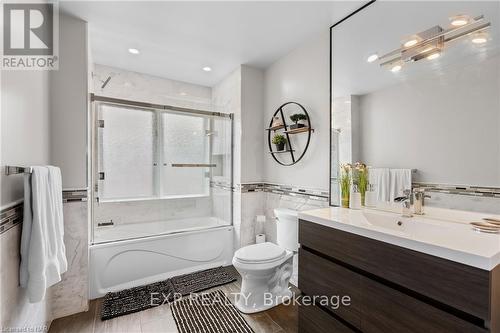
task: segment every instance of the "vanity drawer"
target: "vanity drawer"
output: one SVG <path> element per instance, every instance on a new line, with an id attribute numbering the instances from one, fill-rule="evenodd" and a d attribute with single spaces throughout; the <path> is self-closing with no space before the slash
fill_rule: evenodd
<path id="1" fill-rule="evenodd" d="M 457 333 L 486 333 L 487 330 L 432 306 L 419 300 L 368 278 L 362 276 L 361 283 L 362 302 L 361 331 L 368 333 L 407 332 L 413 332 L 417 333 L 424 332 Z"/>
<path id="2" fill-rule="evenodd" d="M 299 221 L 299 242 L 303 247 L 312 249 L 334 259 L 354 267 L 359 271 L 369 273 L 442 303 L 484 320 L 489 320 L 489 272 L 479 269 L 386 243 L 303 220 Z"/>
<path id="3" fill-rule="evenodd" d="M 361 313 L 360 311 L 361 301 L 360 296 L 361 276 L 345 268 L 302 249 L 299 249 L 299 288 L 306 296 L 326 296 L 329 298 L 336 296 L 340 297 L 345 296 L 350 296 L 350 306 L 344 306 L 340 305 L 336 309 L 332 307 L 324 307 L 326 308 L 359 329 Z"/>
<path id="4" fill-rule="evenodd" d="M 335 318 L 327 313 L 323 310 L 313 305 L 307 306 L 299 306 L 299 320 L 298 329 L 299 333 L 333 333 L 331 332 L 340 333 L 352 333 L 353 331 Z"/>

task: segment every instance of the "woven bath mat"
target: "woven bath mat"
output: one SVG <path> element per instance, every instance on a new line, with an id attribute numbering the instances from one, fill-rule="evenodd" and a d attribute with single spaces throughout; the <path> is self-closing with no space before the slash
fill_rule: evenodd
<path id="1" fill-rule="evenodd" d="M 183 298 L 172 303 L 171 308 L 179 333 L 253 333 L 253 330 L 221 290 L 217 290 L 206 294 L 199 294 L 195 297 Z"/>
<path id="2" fill-rule="evenodd" d="M 173 277 L 170 281 L 176 293 L 184 295 L 187 295 L 193 292 L 197 292 L 201 291 L 237 280 L 238 274 L 236 270 L 231 266 L 226 267 L 220 267 L 196 272 L 184 275 Z"/>
<path id="3" fill-rule="evenodd" d="M 238 274 L 233 267 L 220 267 L 196 272 L 176 277 L 147 285 L 132 288 L 116 292 L 111 292 L 106 294 L 103 301 L 101 315 L 101 319 L 105 320 L 143 310 L 169 302 L 173 301 L 174 295 L 179 294 L 185 295 L 197 292 L 221 285 L 229 283 L 237 280 Z M 154 296 L 154 302 L 151 301 Z"/>

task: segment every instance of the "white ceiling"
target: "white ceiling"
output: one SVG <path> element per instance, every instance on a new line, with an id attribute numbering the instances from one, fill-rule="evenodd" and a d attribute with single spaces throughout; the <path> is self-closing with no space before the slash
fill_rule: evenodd
<path id="1" fill-rule="evenodd" d="M 389 86 L 423 77 L 429 78 L 442 79 L 450 72 L 454 72 L 467 65 L 471 65 L 500 54 L 500 2 L 494 1 L 378 1 L 333 29 L 333 83 L 334 97 L 365 94 Z M 424 59 L 414 63 L 407 64 L 397 73 L 393 73 L 386 68 L 381 68 L 377 62 L 371 63 L 366 62 L 368 56 L 373 53 L 384 54 L 398 48 L 405 37 L 420 32 L 437 25 L 446 29 L 450 27 L 449 18 L 458 14 L 466 14 L 473 17 L 484 15 L 486 21 L 491 22 L 491 27 L 487 30 L 488 40 L 487 44 L 478 45 L 471 43 L 471 38 L 467 37 L 454 41 L 445 47 L 442 56 L 434 60 Z"/>
<path id="2" fill-rule="evenodd" d="M 143 73 L 208 86 L 213 86 L 241 64 L 265 68 L 307 40 L 322 32 L 326 33 L 331 25 L 362 5 L 364 1 L 332 1 L 314 2 L 310 1 L 248 2 L 221 2 L 113 1 L 65 1 L 60 4 L 61 10 L 88 22 L 92 56 L 95 63 L 112 66 Z M 140 55 L 132 55 L 127 52 L 128 48 L 140 49 Z M 210 66 L 213 70 L 207 73 L 201 69 L 205 66 Z"/>

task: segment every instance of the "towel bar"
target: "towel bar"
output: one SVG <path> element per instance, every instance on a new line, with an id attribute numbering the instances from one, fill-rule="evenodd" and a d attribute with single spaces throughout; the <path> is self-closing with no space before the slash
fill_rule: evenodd
<path id="1" fill-rule="evenodd" d="M 9 166 L 5 166 L 5 175 L 19 174 L 28 173 L 32 173 L 32 168 L 30 167 Z"/>

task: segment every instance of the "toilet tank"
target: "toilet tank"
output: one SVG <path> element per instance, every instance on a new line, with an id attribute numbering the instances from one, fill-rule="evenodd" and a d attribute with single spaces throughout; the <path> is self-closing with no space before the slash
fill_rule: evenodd
<path id="1" fill-rule="evenodd" d="M 282 247 L 288 250 L 294 251 L 298 251 L 298 218 L 297 211 L 289 209 L 283 208 L 278 208 L 274 210 L 275 218 L 276 216 L 277 232 L 277 244 Z"/>

